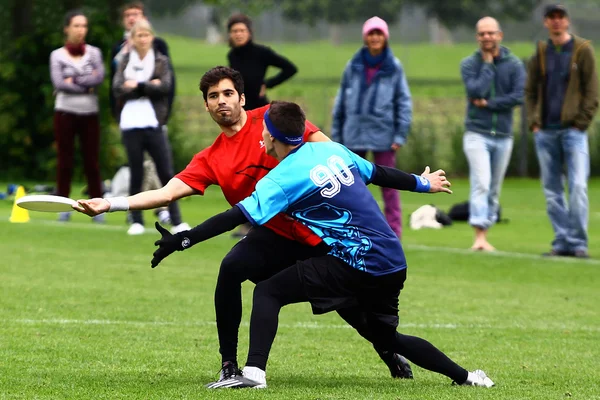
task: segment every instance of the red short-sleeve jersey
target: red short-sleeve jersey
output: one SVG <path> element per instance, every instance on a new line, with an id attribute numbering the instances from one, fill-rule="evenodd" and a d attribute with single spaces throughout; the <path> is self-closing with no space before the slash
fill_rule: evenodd
<path id="1" fill-rule="evenodd" d="M 269 105 L 247 112 L 247 121 L 241 130 L 231 138 L 222 133 L 218 136 L 213 144 L 209 147 L 196 154 L 186 168 L 175 176 L 202 195 L 209 185 L 219 185 L 228 203 L 233 206 L 250 195 L 254 191 L 256 183 L 279 163 L 276 159 L 266 154 L 262 136 L 264 112 L 269 109 Z M 278 234 L 290 239 L 314 246 L 322 240 L 308 228 L 299 222 L 281 212 L 264 225 Z M 320 130 L 307 120 L 304 140 L 311 134 Z"/>

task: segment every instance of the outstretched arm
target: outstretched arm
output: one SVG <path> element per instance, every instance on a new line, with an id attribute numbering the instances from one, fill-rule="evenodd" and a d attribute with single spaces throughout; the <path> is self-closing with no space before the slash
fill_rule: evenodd
<path id="1" fill-rule="evenodd" d="M 371 162 L 348 150 L 348 152 L 358 170 L 360 176 L 366 184 L 372 183 L 378 186 L 400 190 L 429 193 L 444 192 L 452 194 L 452 192 L 449 188 L 452 184 L 446 179 L 445 172 L 440 169 L 432 173 L 428 165 L 421 175 L 410 174 L 395 168 L 378 165 Z"/>
<path id="2" fill-rule="evenodd" d="M 196 244 L 231 230 L 243 223 L 250 222 L 254 225 L 263 225 L 278 213 L 286 210 L 288 203 L 287 197 L 279 185 L 267 175 L 258 182 L 254 192 L 248 197 L 237 204 L 229 210 L 210 218 L 193 229 L 173 235 L 157 224 L 157 228 L 162 235 L 161 239 L 154 244 L 160 247 L 154 254 L 151 267 L 157 266 L 160 261 L 175 251 L 183 250 Z"/>
<path id="3" fill-rule="evenodd" d="M 155 224 L 156 228 L 162 235 L 161 239 L 155 242 L 155 245 L 160 247 L 154 252 L 151 264 L 152 268 L 156 267 L 164 258 L 176 251 L 182 251 L 196 244 L 227 232 L 248 221 L 248 219 L 238 206 L 234 206 L 226 211 L 216 215 L 208 219 L 201 224 L 190 230 L 181 232 L 174 235 L 164 228 L 157 222 Z"/>
<path id="4" fill-rule="evenodd" d="M 168 205 L 171 202 L 196 193 L 194 189 L 186 184 L 178 178 L 173 178 L 162 188 L 139 193 L 135 195 L 126 197 L 105 198 L 97 198 L 86 200 L 78 200 L 72 209 L 90 216 L 94 216 L 106 212 L 152 209 Z"/>
<path id="5" fill-rule="evenodd" d="M 412 174 L 393 168 L 374 164 L 375 169 L 371 178 L 370 182 L 378 186 L 400 190 L 429 193 L 445 192 L 450 194 L 453 192 L 448 188 L 452 185 L 447 179 L 444 171 L 440 169 L 431 173 L 428 165 L 420 176 Z"/>

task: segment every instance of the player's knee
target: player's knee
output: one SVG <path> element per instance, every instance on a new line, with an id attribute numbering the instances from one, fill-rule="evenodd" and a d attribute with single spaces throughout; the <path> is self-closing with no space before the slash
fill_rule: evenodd
<path id="1" fill-rule="evenodd" d="M 267 280 L 268 281 L 263 281 L 258 283 L 256 286 L 254 290 L 254 299 L 257 299 L 267 297 L 272 297 L 274 296 L 273 285 Z"/>
<path id="2" fill-rule="evenodd" d="M 367 315 L 367 322 L 368 330 L 373 333 L 374 336 L 378 336 L 382 340 L 388 342 L 395 339 L 397 333 L 396 329 L 397 325 L 396 321 L 393 316 L 375 315 Z"/>
<path id="3" fill-rule="evenodd" d="M 225 256 L 221 263 L 219 273 L 219 280 L 224 279 L 234 279 L 238 281 L 243 282 L 247 280 L 248 278 L 245 271 L 247 271 L 246 264 L 244 258 L 239 256 L 235 252 L 231 252 Z"/>
<path id="4" fill-rule="evenodd" d="M 278 289 L 276 284 L 268 280 L 266 281 L 258 282 L 254 290 L 253 299 L 254 305 L 264 303 L 281 307 L 284 302 L 282 298 L 283 297 L 282 292 Z"/>

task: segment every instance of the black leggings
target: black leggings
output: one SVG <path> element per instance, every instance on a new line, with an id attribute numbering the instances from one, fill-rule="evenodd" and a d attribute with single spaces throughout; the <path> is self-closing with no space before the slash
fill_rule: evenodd
<path id="1" fill-rule="evenodd" d="M 277 274 L 271 278 L 260 283 L 255 287 L 250 327 L 250 346 L 248 356 L 247 366 L 253 366 L 266 370 L 268 356 L 277 331 L 278 323 L 278 316 L 281 308 L 285 305 L 309 301 L 304 285 L 300 277 L 300 271 L 298 266 L 294 265 Z M 368 313 L 363 316 L 367 325 L 360 333 L 378 348 L 387 349 L 402 355 L 417 365 L 425 369 L 442 374 L 459 383 L 466 381 L 468 372 L 449 358 L 442 352 L 426 340 L 417 337 L 399 334 L 392 325 L 384 323 L 378 318 Z M 355 311 L 350 314 L 356 316 Z"/>
<path id="2" fill-rule="evenodd" d="M 141 192 L 144 172 L 143 164 L 144 160 L 144 151 L 148 152 L 154 161 L 156 168 L 157 174 L 164 187 L 173 176 L 173 168 L 169 145 L 166 136 L 160 127 L 158 128 L 130 129 L 122 132 L 122 140 L 126 150 L 129 165 L 131 173 L 130 182 L 130 196 Z M 168 206 L 173 226 L 182 223 L 180 210 L 176 200 Z M 142 211 L 131 211 L 133 222 L 139 223 L 143 225 Z"/>
<path id="3" fill-rule="evenodd" d="M 242 301 L 241 286 L 243 282 L 249 280 L 256 284 L 271 277 L 283 269 L 292 265 L 298 260 L 302 260 L 326 254 L 328 250 L 326 246 L 311 247 L 281 236 L 265 227 L 259 226 L 251 229 L 249 233 L 234 246 L 222 261 L 215 290 L 215 304 L 216 320 L 222 361 L 237 361 L 238 332 L 242 316 Z"/>
<path id="4" fill-rule="evenodd" d="M 294 265 L 296 261 L 325 255 L 328 251 L 328 246 L 324 245 L 314 247 L 302 244 L 279 235 L 265 227 L 260 226 L 252 228 L 245 238 L 241 239 L 230 251 L 222 261 L 215 291 L 215 305 L 216 319 L 222 362 L 228 361 L 237 362 L 238 334 L 242 316 L 242 303 L 241 286 L 244 281 L 249 280 L 256 284 L 270 278 L 287 267 Z M 352 309 L 338 311 L 339 315 L 350 325 L 356 329 L 361 336 L 371 341 L 364 316 Z M 376 350 L 381 354 L 380 348 L 376 346 Z"/>

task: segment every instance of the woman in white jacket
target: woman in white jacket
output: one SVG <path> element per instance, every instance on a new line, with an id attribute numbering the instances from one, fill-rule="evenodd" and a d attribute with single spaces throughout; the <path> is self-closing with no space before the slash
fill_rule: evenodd
<path id="1" fill-rule="evenodd" d="M 168 57 L 154 50 L 152 44 L 155 34 L 148 20 L 139 20 L 130 31 L 133 47 L 123 58 L 113 80 L 113 89 L 119 110 L 119 122 L 131 172 L 130 195 L 140 193 L 144 174 L 144 151 L 148 152 L 154 161 L 159 178 L 164 186 L 173 176 L 172 159 L 167 139 L 160 127 L 166 123 L 168 112 L 168 99 L 171 82 L 171 74 Z M 173 233 L 190 229 L 189 225 L 182 222 L 181 215 L 177 201 L 169 204 Z M 133 222 L 128 231 L 130 235 L 142 234 L 145 230 L 141 211 L 132 211 Z"/>

